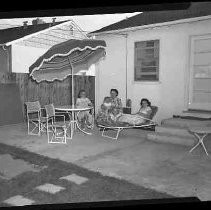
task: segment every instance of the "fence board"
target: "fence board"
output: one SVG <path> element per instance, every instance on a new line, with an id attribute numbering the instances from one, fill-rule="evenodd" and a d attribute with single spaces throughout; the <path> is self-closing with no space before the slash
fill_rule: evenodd
<path id="1" fill-rule="evenodd" d="M 23 107 L 24 107 L 24 102 L 29 101 L 34 101 L 39 100 L 41 104 L 41 106 L 43 106 L 50 103 L 54 103 L 56 105 L 68 105 L 72 103 L 71 100 L 71 76 L 67 77 L 65 80 L 61 81 L 47 82 L 45 81 L 38 83 L 34 81 L 30 78 L 29 79 L 28 74 L 16 74 L 16 82 L 19 86 L 20 90 L 20 94 L 21 100 Z M 95 98 L 95 77 L 91 76 L 83 76 L 75 75 L 74 78 L 74 87 L 75 99 L 76 99 L 80 90 L 81 89 L 85 89 L 87 94 L 87 95 L 94 104 Z M 24 108 L 23 109 L 24 112 Z"/>

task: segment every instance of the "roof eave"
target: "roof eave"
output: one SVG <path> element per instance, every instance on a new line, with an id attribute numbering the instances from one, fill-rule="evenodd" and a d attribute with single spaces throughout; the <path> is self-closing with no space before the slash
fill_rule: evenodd
<path id="1" fill-rule="evenodd" d="M 23 41 L 33 36 L 37 35 L 41 33 L 46 32 L 50 30 L 54 29 L 58 27 L 60 27 L 67 24 L 74 23 L 72 24 L 76 25 L 73 20 L 70 20 L 56 25 L 54 26 L 52 26 L 43 30 L 30 34 L 18 39 L 2 44 L 1 45 L 9 46 L 10 45 L 14 44 L 18 42 Z"/>
<path id="2" fill-rule="evenodd" d="M 206 15 L 208 16 L 203 16 L 191 18 L 182 19 L 178 20 L 165 22 L 152 24 L 139 26 L 131 27 L 122 29 L 114 30 L 105 31 L 101 32 L 94 33 L 90 33 L 88 34 L 92 36 L 99 35 L 116 34 L 119 33 L 132 31 L 136 30 L 140 30 L 150 28 L 164 26 L 172 25 L 177 24 L 187 23 L 191 22 L 202 21 L 207 19 L 211 19 L 211 15 Z"/>

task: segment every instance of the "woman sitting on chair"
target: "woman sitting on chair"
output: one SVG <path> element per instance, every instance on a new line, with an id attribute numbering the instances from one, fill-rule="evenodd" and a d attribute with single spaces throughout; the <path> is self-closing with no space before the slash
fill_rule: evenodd
<path id="1" fill-rule="evenodd" d="M 145 118 L 150 118 L 151 112 L 152 114 L 151 103 L 148 99 L 144 98 L 143 98 L 140 103 L 140 107 L 141 106 L 139 110 L 136 114 L 137 114 L 144 117 Z"/>
<path id="2" fill-rule="evenodd" d="M 97 115 L 97 116 L 96 120 L 98 124 L 111 124 L 115 122 L 122 113 L 122 106 L 121 99 L 117 97 L 118 95 L 118 90 L 116 89 L 111 89 L 110 92 L 110 97 L 105 97 L 100 109 Z"/>
<path id="3" fill-rule="evenodd" d="M 122 123 L 126 123 L 134 125 L 140 124 L 146 122 L 148 118 L 149 119 L 152 112 L 151 105 L 150 101 L 148 99 L 144 98 L 143 98 L 140 103 L 140 107 L 141 106 L 138 112 L 134 114 L 123 114 L 119 117 L 118 117 L 117 121 Z"/>

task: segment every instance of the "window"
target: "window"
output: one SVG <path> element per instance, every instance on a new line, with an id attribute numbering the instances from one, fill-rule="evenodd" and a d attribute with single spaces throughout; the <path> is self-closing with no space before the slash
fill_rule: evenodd
<path id="1" fill-rule="evenodd" d="M 159 40 L 149 40 L 151 41 L 147 41 L 135 42 L 135 63 L 134 76 L 135 76 L 134 80 L 137 81 L 158 81 L 159 79 Z"/>

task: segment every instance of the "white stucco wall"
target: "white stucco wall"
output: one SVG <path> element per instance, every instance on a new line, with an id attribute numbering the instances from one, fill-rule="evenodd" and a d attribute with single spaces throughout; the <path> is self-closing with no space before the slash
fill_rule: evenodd
<path id="1" fill-rule="evenodd" d="M 26 46 L 22 46 L 17 44 L 13 44 L 12 47 L 12 72 L 17 73 L 27 73 L 29 72 L 29 68 L 39 57 L 45 53 L 48 49 L 43 48 L 39 48 Z"/>
<path id="2" fill-rule="evenodd" d="M 138 109 L 141 98 L 148 98 L 153 104 L 158 106 L 159 110 L 156 116 L 156 120 L 159 122 L 163 119 L 171 117 L 173 114 L 177 114 L 187 109 L 188 99 L 189 60 L 190 42 L 190 36 L 207 34 L 211 33 L 211 20 L 205 20 L 192 23 L 186 23 L 177 25 L 173 25 L 168 27 L 164 26 L 156 29 L 146 29 L 128 33 L 128 58 L 127 62 L 128 76 L 128 98 L 132 99 L 132 111 L 136 111 Z M 125 38 L 122 36 L 112 35 L 106 35 L 96 36 L 96 39 L 102 39 L 106 41 L 107 46 L 106 50 L 107 54 L 106 59 L 100 63 L 96 72 L 96 78 L 99 81 L 96 83 L 98 92 L 97 95 L 98 100 L 97 104 L 99 105 L 102 101 L 104 96 L 109 94 L 110 88 L 117 88 L 120 93 L 119 95 L 125 106 L 125 92 L 126 94 L 125 85 L 126 84 L 125 77 L 126 64 L 125 55 Z M 154 40 L 159 38 L 160 42 L 160 82 L 134 82 L 134 42 L 139 41 Z"/>
<path id="3" fill-rule="evenodd" d="M 86 70 L 86 75 L 89 76 L 95 76 L 95 64 L 93 64 L 88 68 L 90 69 Z"/>
<path id="4" fill-rule="evenodd" d="M 102 103 L 103 99 L 105 96 L 109 96 L 110 88 L 114 88 L 118 89 L 119 93 L 119 97 L 124 101 L 125 95 L 125 81 L 126 83 L 125 76 L 125 67 L 126 63 L 125 54 L 125 39 L 124 37 L 114 36 L 113 36 L 106 37 L 106 55 L 105 59 L 101 60 L 97 66 L 96 67 L 96 104 L 98 107 Z"/>

